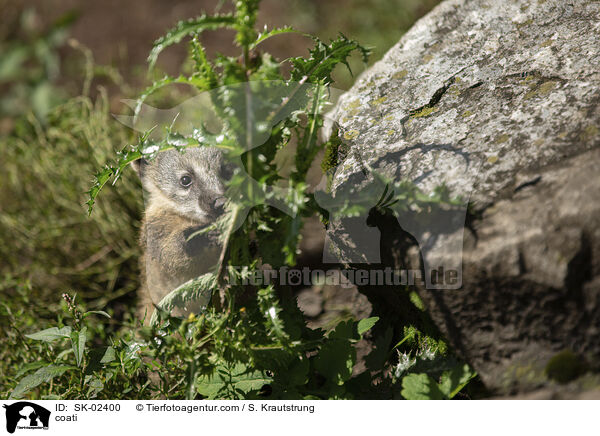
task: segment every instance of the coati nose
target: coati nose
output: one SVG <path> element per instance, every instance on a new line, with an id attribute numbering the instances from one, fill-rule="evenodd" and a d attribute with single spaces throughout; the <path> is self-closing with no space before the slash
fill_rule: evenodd
<path id="1" fill-rule="evenodd" d="M 221 214 L 224 212 L 224 207 L 226 203 L 227 199 L 226 197 L 222 196 L 216 198 L 213 203 L 213 209 L 216 213 Z"/>

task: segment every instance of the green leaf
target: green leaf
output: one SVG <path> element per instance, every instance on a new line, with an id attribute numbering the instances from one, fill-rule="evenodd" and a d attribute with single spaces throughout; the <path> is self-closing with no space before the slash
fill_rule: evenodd
<path id="1" fill-rule="evenodd" d="M 282 310 L 278 300 L 275 294 L 274 287 L 271 285 L 266 288 L 258 290 L 258 297 L 259 305 L 265 319 L 265 323 L 271 334 L 280 341 L 285 342 L 289 341 L 289 336 L 285 328 L 285 324 L 280 315 Z"/>
<path id="2" fill-rule="evenodd" d="M 69 365 L 48 365 L 48 366 L 38 369 L 34 374 L 24 377 L 18 384 L 12 392 L 9 398 L 14 399 L 21 398 L 26 393 L 43 383 L 47 383 L 55 377 L 60 376 L 67 371 L 77 369 L 76 367 Z"/>
<path id="3" fill-rule="evenodd" d="M 95 310 L 93 311 L 89 311 L 84 313 L 83 316 L 84 319 L 88 316 L 92 314 L 95 314 L 103 316 L 110 319 L 111 317 L 107 312 L 99 310 Z"/>
<path id="4" fill-rule="evenodd" d="M 336 385 L 341 385 L 352 376 L 352 369 L 356 360 L 356 352 L 353 346 L 348 340 L 336 339 L 330 339 L 321 348 L 314 362 L 316 370 L 328 380 L 333 381 Z"/>
<path id="5" fill-rule="evenodd" d="M 6 50 L 0 60 L 0 83 L 3 82 L 15 79 L 19 75 L 23 73 L 23 66 L 29 55 L 28 50 L 25 46 L 17 46 Z"/>
<path id="6" fill-rule="evenodd" d="M 338 64 L 342 63 L 349 69 L 347 59 L 353 51 L 358 50 L 361 54 L 363 59 L 366 63 L 370 51 L 355 41 L 347 38 L 341 34 L 336 40 L 331 40 L 329 44 L 325 44 L 318 37 L 312 37 L 315 43 L 315 47 L 309 51 L 310 55 L 308 59 L 301 57 L 294 57 L 289 59 L 292 65 L 291 80 L 296 81 L 303 81 L 307 80 L 312 83 L 316 83 L 323 80 L 326 85 L 332 83 L 331 73 Z"/>
<path id="7" fill-rule="evenodd" d="M 133 341 L 133 342 L 127 344 L 127 346 L 121 354 L 122 361 L 140 360 L 140 354 L 142 349 L 142 345 L 138 342 Z M 109 350 L 107 350 L 107 355 L 104 356 L 103 359 L 109 359 L 111 354 Z"/>
<path id="8" fill-rule="evenodd" d="M 303 385 L 306 383 L 310 367 L 308 358 L 301 357 L 296 359 L 288 369 L 286 376 L 290 387 Z"/>
<path id="9" fill-rule="evenodd" d="M 38 340 L 47 342 L 51 342 L 57 339 L 69 338 L 71 334 L 71 327 L 66 326 L 60 329 L 56 327 L 50 328 L 31 334 L 25 335 L 27 337 L 34 340 Z"/>
<path id="10" fill-rule="evenodd" d="M 258 11 L 258 6 L 261 0 L 239 0 L 234 2 L 236 10 L 235 16 L 236 20 L 236 24 L 235 27 L 237 31 L 235 38 L 237 44 L 245 50 L 256 38 L 256 34 L 254 27 Z"/>
<path id="11" fill-rule="evenodd" d="M 255 72 L 254 71 L 250 77 L 250 81 L 278 81 L 282 84 L 281 87 L 285 86 L 281 72 L 281 64 L 271 55 L 265 52 L 262 56 L 260 65 Z M 280 140 L 279 143 L 276 145 L 280 145 Z M 268 88 L 265 85 L 264 88 Z M 275 85 L 276 87 L 280 85 Z"/>
<path id="12" fill-rule="evenodd" d="M 49 365 L 49 363 L 41 361 L 37 361 L 39 362 L 33 362 L 26 364 L 20 368 L 16 375 L 15 374 L 15 378 L 18 378 L 22 376 L 26 373 L 32 370 L 37 369 L 41 367 Z"/>
<path id="13" fill-rule="evenodd" d="M 451 399 L 467 385 L 471 379 L 473 379 L 477 374 L 466 364 L 458 365 L 450 371 L 447 371 L 442 374 L 439 386 L 441 391 L 443 392 L 445 396 Z"/>
<path id="14" fill-rule="evenodd" d="M 145 89 L 137 100 L 136 105 L 134 109 L 134 118 L 138 116 L 141 110 L 143 104 L 146 100 L 149 97 L 157 91 L 169 85 L 174 84 L 185 84 L 201 88 L 200 83 L 193 78 L 189 78 L 182 75 L 175 77 L 170 76 L 166 75 L 161 79 L 153 82 L 150 86 Z"/>
<path id="15" fill-rule="evenodd" d="M 153 68 L 160 53 L 167 47 L 180 42 L 184 37 L 200 33 L 207 30 L 215 30 L 221 28 L 234 28 L 236 21 L 235 17 L 229 14 L 211 16 L 205 15 L 185 21 L 178 22 L 176 26 L 170 30 L 163 36 L 155 41 L 148 60 L 151 69 Z"/>
<path id="16" fill-rule="evenodd" d="M 169 313 L 176 308 L 186 311 L 191 304 L 198 307 L 202 310 L 207 306 L 211 298 L 213 290 L 217 288 L 217 283 L 215 274 L 211 273 L 207 273 L 195 279 L 188 281 L 171 292 L 161 300 L 157 306 L 161 311 Z M 150 321 L 150 325 L 156 325 L 159 319 L 158 311 L 154 311 Z"/>
<path id="17" fill-rule="evenodd" d="M 431 377 L 426 374 L 409 374 L 402 379 L 402 388 L 401 395 L 408 400 L 421 400 L 432 399 L 436 400 L 445 399 L 446 397 L 437 384 Z"/>
<path id="18" fill-rule="evenodd" d="M 105 364 L 112 362 L 116 359 L 116 354 L 115 349 L 111 346 L 102 346 L 104 347 L 93 348 L 89 350 L 88 357 L 88 361 L 87 370 L 92 372 L 95 371 L 99 371 L 103 368 Z"/>
<path id="19" fill-rule="evenodd" d="M 190 42 L 191 50 L 191 54 L 194 61 L 194 73 L 193 77 L 194 85 L 201 91 L 209 90 L 216 88 L 219 84 L 218 76 L 216 74 L 212 65 L 208 60 L 204 49 L 198 40 L 197 34 L 195 35 Z"/>
<path id="20" fill-rule="evenodd" d="M 248 47 L 253 50 L 257 46 L 264 41 L 274 36 L 287 33 L 300 33 L 289 26 L 285 26 L 281 28 L 275 28 L 267 31 L 266 24 L 264 30 L 258 34 L 256 40 Z"/>
<path id="21" fill-rule="evenodd" d="M 258 390 L 266 384 L 271 383 L 272 379 L 261 372 L 262 371 L 252 370 L 242 363 L 236 363 L 232 368 L 222 365 L 217 366 L 212 374 L 199 376 L 196 380 L 196 391 L 208 399 L 227 398 L 235 398 L 240 399 L 245 397 L 249 392 Z"/>
<path id="22" fill-rule="evenodd" d="M 90 398 L 95 398 L 99 392 L 100 392 L 104 389 L 104 385 L 102 381 L 99 379 L 95 377 L 87 376 L 86 379 L 85 383 L 88 387 L 87 397 Z"/>
<path id="23" fill-rule="evenodd" d="M 389 352 L 393 335 L 393 329 L 389 326 L 383 335 L 381 334 L 374 338 L 374 349 L 365 357 L 365 362 L 368 368 L 375 370 L 383 369 L 389 356 Z"/>
<path id="24" fill-rule="evenodd" d="M 73 351 L 77 362 L 77 366 L 81 366 L 82 361 L 85 348 L 86 336 L 87 327 L 83 327 L 79 332 L 75 331 L 71 333 L 70 337 Z"/>
<path id="25" fill-rule="evenodd" d="M 335 329 L 328 334 L 328 339 L 339 339 L 353 341 L 359 340 L 360 338 L 357 333 L 356 327 L 355 323 L 350 320 L 340 322 L 336 325 Z"/>
<path id="26" fill-rule="evenodd" d="M 57 102 L 56 89 L 48 82 L 40 82 L 33 90 L 31 97 L 31 105 L 35 114 L 41 119 L 44 119 L 49 111 Z"/>
<path id="27" fill-rule="evenodd" d="M 109 363 L 115 360 L 116 356 L 114 347 L 108 346 L 105 351 L 101 359 L 100 358 L 100 363 Z"/>
<path id="28" fill-rule="evenodd" d="M 369 330 L 378 322 L 379 318 L 380 317 L 372 317 L 364 319 L 363 319 L 358 322 L 357 327 L 358 332 L 361 336 Z"/>

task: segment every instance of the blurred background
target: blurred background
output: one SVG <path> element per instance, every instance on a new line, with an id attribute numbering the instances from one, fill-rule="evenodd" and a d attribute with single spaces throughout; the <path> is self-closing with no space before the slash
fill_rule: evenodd
<path id="1" fill-rule="evenodd" d="M 138 283 L 138 233 L 143 200 L 141 189 L 133 172 L 129 172 L 117 185 L 104 190 L 91 217 L 87 216 L 85 203 L 94 173 L 115 156 L 114 152 L 135 140 L 134 133 L 114 120 L 110 114 L 125 111 L 121 98 L 136 98 L 152 78 L 147 76 L 146 59 L 153 42 L 179 21 L 217 10 L 228 11 L 229 3 L 206 0 L 143 0 L 129 1 L 107 0 L 0 0 L 0 290 L 2 297 L 2 325 L 8 329 L 19 319 L 19 307 L 29 306 L 34 315 L 21 317 L 20 324 L 37 322 L 41 318 L 53 318 L 63 292 L 77 293 L 88 309 L 108 309 L 116 322 L 131 315 Z M 437 4 L 438 0 L 263 0 L 258 24 L 271 28 L 290 25 L 298 30 L 327 39 L 341 33 L 373 48 L 371 63 L 379 59 L 414 22 Z M 271 39 L 263 48 L 281 59 L 305 54 L 312 41 L 303 36 L 291 34 Z M 167 49 L 160 57 L 155 77 L 180 73 L 186 54 L 186 43 Z M 210 55 L 217 53 L 236 55 L 237 49 L 231 44 L 232 32 L 205 32 L 202 41 Z M 336 74 L 336 87 L 347 90 L 355 79 L 341 68 Z M 181 97 L 174 88 L 168 96 L 161 96 L 162 104 Z M 365 67 L 357 58 L 350 63 L 357 76 Z"/>

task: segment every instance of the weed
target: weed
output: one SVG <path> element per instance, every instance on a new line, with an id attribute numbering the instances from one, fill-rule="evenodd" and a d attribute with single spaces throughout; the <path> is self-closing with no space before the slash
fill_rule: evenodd
<path id="1" fill-rule="evenodd" d="M 30 363 L 10 380 L 20 379 L 11 395 L 15 398 L 29 395 L 44 398 L 260 398 L 281 399 L 314 398 L 389 398 L 402 395 L 406 398 L 452 398 L 474 376 L 470 369 L 452 358 L 443 341 L 413 327 L 402 341 L 392 348 L 393 332 L 376 317 L 342 321 L 329 331 L 309 329 L 288 287 L 273 283 L 253 287 L 240 285 L 239 265 L 248 267 L 243 271 L 255 272 L 265 263 L 275 268 L 295 265 L 303 217 L 323 213 L 306 187 L 306 173 L 324 144 L 317 140 L 334 68 L 346 64 L 351 53 L 359 52 L 365 60 L 369 52 L 356 42 L 341 35 L 327 43 L 316 38 L 308 56 L 286 59 L 292 70 L 284 76 L 281 63 L 260 50 L 263 40 L 293 31 L 289 28 L 255 31 L 258 0 L 238 0 L 233 14 L 202 16 L 179 24 L 156 42 L 149 59 L 151 69 L 162 50 L 190 36 L 190 55 L 195 69 L 190 76 L 167 77 L 153 84 L 139 98 L 136 115 L 149 95 L 173 83 L 183 83 L 210 94 L 211 107 L 220 121 L 220 130 L 213 133 L 200 123 L 188 134 L 178 131 L 174 120 L 162 138 L 148 132 L 118 154 L 117 160 L 97 174 L 87 202 L 90 214 L 104 185 L 127 175 L 127 164 L 139 158 L 151 159 L 164 150 L 203 146 L 218 146 L 231 161 L 241 160 L 240 170 L 228 181 L 228 212 L 213 226 L 221 233 L 223 251 L 216 269 L 175 289 L 160 302 L 149 326 L 129 321 L 115 335 L 107 336 L 97 318 L 111 315 L 79 306 L 73 297 L 65 296 L 58 325 L 24 336 L 16 333 L 12 340 L 30 348 Z M 220 28 L 234 29 L 241 56 L 208 59 L 199 41 L 199 33 Z M 377 207 L 383 210 L 398 202 L 423 204 L 443 200 L 427 198 L 408 182 L 388 185 Z M 170 316 L 170 310 L 192 299 L 213 294 L 217 298 L 200 313 L 182 319 Z M 371 334 L 375 350 L 367 357 L 368 370 L 356 376 L 352 373 L 357 359 L 355 344 Z M 281 180 L 275 160 L 278 152 L 294 145 L 294 166 L 285 186 L 276 184 Z M 400 367 L 390 376 L 390 365 L 395 359 L 394 348 L 413 355 L 416 363 Z M 339 209 L 349 214 L 369 211 L 367 204 L 342 204 Z M 332 153 L 341 146 L 339 137 L 332 140 L 324 168 L 328 169 L 336 160 Z M 101 213 L 100 221 L 116 219 L 110 210 Z M 434 361 L 434 365 L 420 364 L 416 361 Z M 86 153 L 98 153 L 94 146 Z"/>

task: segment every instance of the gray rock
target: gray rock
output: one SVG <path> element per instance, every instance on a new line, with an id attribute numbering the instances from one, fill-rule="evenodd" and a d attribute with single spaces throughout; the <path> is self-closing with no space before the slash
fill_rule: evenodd
<path id="1" fill-rule="evenodd" d="M 305 316 L 311 318 L 315 318 L 323 312 L 323 298 L 321 294 L 310 288 L 306 288 L 299 292 L 297 296 L 297 302 L 299 309 L 303 312 Z"/>
<path id="2" fill-rule="evenodd" d="M 383 59 L 367 70 L 340 100 L 333 113 L 346 146 L 330 183 L 334 196 L 364 192 L 373 181 L 373 170 L 396 180 L 411 179 L 426 193 L 443 184 L 470 204 L 477 218 L 468 222 L 470 230 L 454 224 L 466 215 L 438 215 L 435 222 L 446 224 L 432 229 L 417 219 L 399 218 L 397 229 L 366 223 L 363 216 L 357 228 L 342 219 L 332 222 L 326 244 L 344 263 L 381 262 L 400 268 L 423 268 L 427 279 L 429 265 L 463 266 L 457 289 L 434 289 L 431 282 L 420 285 L 419 292 L 437 326 L 444 332 L 458 353 L 478 371 L 486 385 L 493 390 L 533 389 L 546 382 L 544 369 L 551 356 L 568 348 L 593 367 L 600 359 L 600 232 L 600 1 L 584 0 L 447 0 L 418 22 Z M 416 241 L 421 248 L 420 254 L 413 249 Z"/>

